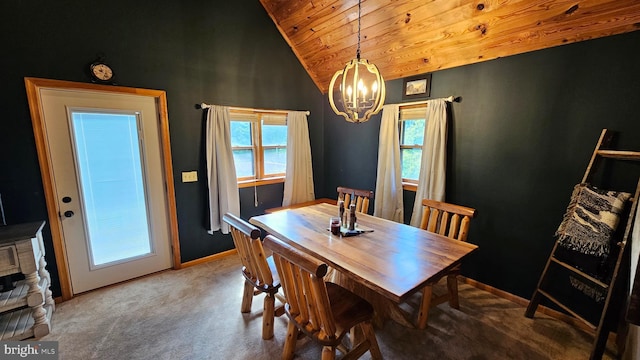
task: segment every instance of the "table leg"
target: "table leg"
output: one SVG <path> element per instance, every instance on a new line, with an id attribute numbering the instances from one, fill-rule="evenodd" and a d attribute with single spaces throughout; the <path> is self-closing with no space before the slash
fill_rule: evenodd
<path id="1" fill-rule="evenodd" d="M 27 295 L 27 304 L 32 309 L 31 313 L 34 320 L 33 330 L 35 339 L 47 335 L 50 331 L 50 325 L 46 315 L 47 315 L 46 311 L 43 306 L 44 305 L 43 292 L 39 285 L 40 278 L 37 271 L 25 275 L 25 281 L 29 288 Z"/>
<path id="2" fill-rule="evenodd" d="M 51 279 L 50 274 L 46 268 L 47 263 L 43 255 L 39 261 L 39 273 L 40 277 L 47 280 L 46 288 L 45 286 L 44 293 L 45 297 L 44 301 L 46 305 L 51 306 L 51 311 L 55 311 L 55 303 L 52 297 L 52 293 L 50 289 L 51 283 Z"/>
<path id="3" fill-rule="evenodd" d="M 416 328 L 411 319 L 411 315 L 401 309 L 398 304 L 377 293 L 369 288 L 353 280 L 349 277 L 332 268 L 326 277 L 330 281 L 339 285 L 351 291 L 367 300 L 373 307 L 375 312 L 374 321 L 376 327 L 381 328 L 386 320 L 390 319 L 405 327 Z"/>

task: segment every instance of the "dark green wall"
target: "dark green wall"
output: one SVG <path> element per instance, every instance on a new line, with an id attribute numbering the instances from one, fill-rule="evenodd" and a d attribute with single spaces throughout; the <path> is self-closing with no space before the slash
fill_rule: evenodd
<path id="1" fill-rule="evenodd" d="M 229 235 L 207 235 L 207 202 L 203 123 L 203 112 L 193 106 L 201 102 L 224 105 L 277 109 L 310 110 L 309 120 L 316 187 L 323 190 L 323 137 L 322 117 L 324 97 L 313 83 L 258 1 L 252 0 L 220 1 L 133 1 L 113 0 L 103 4 L 93 1 L 30 1 L 3 2 L 0 6 L 0 26 L 2 54 L 0 58 L 0 78 L 3 84 L 2 111 L 0 118 L 0 193 L 3 197 L 8 224 L 47 219 L 46 209 L 23 77 L 36 77 L 86 82 L 85 68 L 101 51 L 114 69 L 118 85 L 165 90 L 167 95 L 182 262 L 230 249 L 234 246 Z M 241 212 L 245 219 L 268 208 L 282 205 L 282 184 L 258 188 L 259 207 L 254 207 L 254 188 L 241 189 Z M 54 281 L 54 295 L 60 295 L 49 227 L 45 231 L 47 259 Z M 199 183 L 180 183 L 181 171 L 199 170 Z"/>
<path id="2" fill-rule="evenodd" d="M 477 280 L 526 298 L 531 296 L 554 242 L 552 235 L 560 222 L 574 185 L 581 180 L 601 130 L 607 128 L 619 131 L 619 147 L 640 150 L 640 118 L 637 104 L 640 99 L 640 31 L 500 59 L 433 73 L 431 93 L 432 97 L 462 96 L 462 102 L 452 104 L 449 126 L 447 200 L 478 209 L 478 217 L 472 221 L 469 241 L 479 245 L 479 251 L 463 264 L 463 274 Z M 335 186 L 341 185 L 374 189 L 375 183 L 380 115 L 361 125 L 348 124 L 332 114 L 327 103 L 325 107 L 325 164 L 327 192 L 335 191 Z M 387 81 L 387 103 L 401 103 L 402 80 Z M 620 178 L 638 178 L 638 170 L 623 168 Z M 344 148 L 328 147 L 334 139 L 350 146 Z M 405 201 L 414 201 L 415 193 L 405 192 Z M 405 202 L 405 212 L 410 212 L 414 204 Z M 625 186 L 629 184 L 617 178 L 611 180 Z"/>
<path id="3" fill-rule="evenodd" d="M 308 110 L 317 197 L 334 197 L 336 185 L 375 189 L 380 114 L 365 124 L 349 124 L 334 115 L 258 1 L 160 1 L 138 2 L 115 0 L 104 6 L 92 1 L 40 1 L 3 2 L 0 6 L 1 47 L 0 78 L 4 86 L 0 129 L 0 185 L 9 223 L 46 219 L 46 209 L 23 79 L 27 76 L 86 82 L 85 67 L 100 51 L 106 54 L 120 85 L 167 90 L 174 177 L 179 180 L 181 171 L 199 170 L 200 183 L 175 183 L 182 261 L 189 261 L 232 248 L 229 236 L 207 235 L 203 113 L 193 107 L 200 102 L 250 107 Z M 481 247 L 464 265 L 464 275 L 524 297 L 530 296 L 553 243 L 552 234 L 559 223 L 573 185 L 580 180 L 600 130 L 605 127 L 620 131 L 621 147 L 640 149 L 637 103 L 640 90 L 640 55 L 635 50 L 640 42 L 640 31 L 511 57 L 433 73 L 432 97 L 462 96 L 462 102 L 451 105 L 447 200 L 477 208 L 480 216 L 472 222 L 470 240 Z M 254 206 L 254 188 L 241 189 L 241 213 L 246 218 L 280 204 L 282 184 L 258 187 L 258 207 Z M 60 295 L 49 229 L 45 229 L 48 263 L 54 279 L 54 294 Z M 388 103 L 401 102 L 402 80 L 387 81 Z"/>

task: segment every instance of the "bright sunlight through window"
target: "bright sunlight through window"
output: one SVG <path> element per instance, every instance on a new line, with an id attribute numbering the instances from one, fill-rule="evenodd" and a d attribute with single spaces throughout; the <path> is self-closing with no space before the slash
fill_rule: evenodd
<path id="1" fill-rule="evenodd" d="M 248 110 L 230 110 L 231 120 L 231 139 L 235 165 L 239 184 L 248 183 L 252 186 L 255 182 L 260 183 L 284 181 L 286 166 L 286 148 L 287 136 L 286 113 L 264 113 Z"/>
<path id="2" fill-rule="evenodd" d="M 71 123 L 75 155 L 80 177 L 80 186 L 86 220 L 92 266 L 98 266 L 152 253 L 147 209 L 141 149 L 139 145 L 138 118 L 135 114 L 98 113 L 73 111 Z"/>
<path id="3" fill-rule="evenodd" d="M 422 151 L 424 139 L 426 107 L 422 106 L 402 109 L 400 109 L 400 142 L 402 178 L 404 182 L 417 184 L 420 172 Z"/>

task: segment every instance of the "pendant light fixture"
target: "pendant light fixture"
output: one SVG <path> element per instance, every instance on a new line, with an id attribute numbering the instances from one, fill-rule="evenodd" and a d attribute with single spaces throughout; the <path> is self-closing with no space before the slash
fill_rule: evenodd
<path id="1" fill-rule="evenodd" d="M 360 42 L 361 0 L 358 1 L 358 33 L 356 58 L 347 63 L 344 69 L 338 70 L 334 75 L 330 83 L 328 91 L 330 104 L 335 113 L 344 117 L 347 121 L 357 123 L 368 121 L 371 116 L 379 112 L 383 105 L 385 97 L 385 83 L 377 67 L 365 59 L 361 59 L 360 54 Z M 337 81 L 338 89 L 334 89 Z"/>

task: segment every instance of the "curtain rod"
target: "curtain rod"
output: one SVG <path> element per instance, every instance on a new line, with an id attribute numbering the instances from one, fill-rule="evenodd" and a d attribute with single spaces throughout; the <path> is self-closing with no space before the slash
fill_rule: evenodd
<path id="1" fill-rule="evenodd" d="M 229 109 L 232 110 L 252 110 L 257 112 L 272 113 L 280 113 L 287 112 L 290 110 L 278 110 L 262 109 L 250 108 L 234 107 L 230 106 Z M 203 102 L 199 104 L 195 104 L 195 108 L 198 109 L 203 109 L 212 106 Z M 306 115 L 310 115 L 310 111 L 306 111 Z"/>
<path id="2" fill-rule="evenodd" d="M 414 101 L 416 102 L 399 103 L 398 105 L 402 106 L 406 106 L 424 104 L 430 101 L 436 99 L 427 99 L 429 100 Z M 461 102 L 461 97 L 458 97 L 450 96 L 446 98 L 441 98 L 448 102 Z"/>

